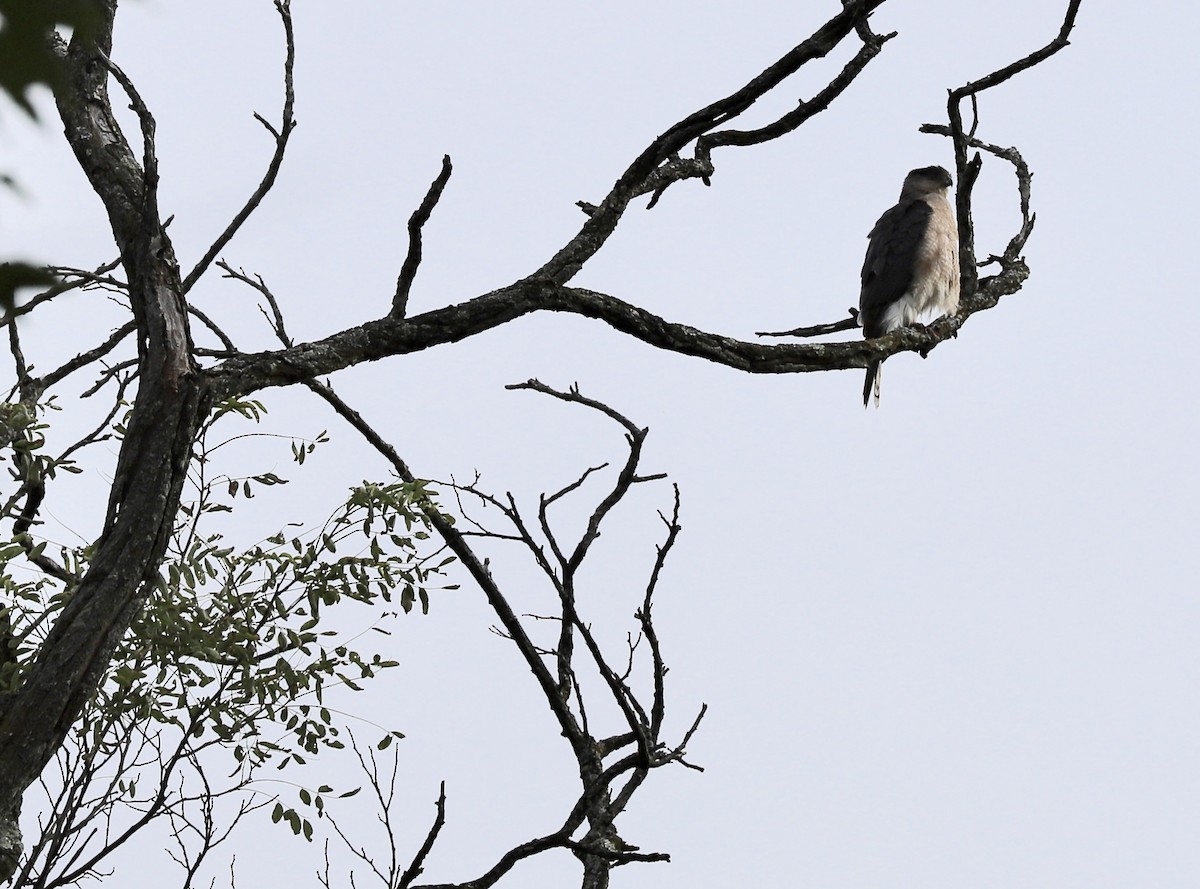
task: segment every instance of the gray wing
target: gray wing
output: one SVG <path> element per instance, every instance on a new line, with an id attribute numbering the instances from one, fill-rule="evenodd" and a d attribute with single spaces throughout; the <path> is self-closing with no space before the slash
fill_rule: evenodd
<path id="1" fill-rule="evenodd" d="M 919 199 L 908 199 L 897 204 L 882 215 L 868 236 L 870 240 L 863 267 L 859 309 L 865 338 L 881 337 L 886 331 L 881 326 L 884 313 L 888 307 L 902 297 L 912 284 L 917 250 L 927 230 L 933 211 L 928 203 Z"/>

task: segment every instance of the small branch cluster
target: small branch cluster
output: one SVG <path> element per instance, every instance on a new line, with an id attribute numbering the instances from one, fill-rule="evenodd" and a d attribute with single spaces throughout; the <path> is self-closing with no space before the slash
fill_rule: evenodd
<path id="1" fill-rule="evenodd" d="M 513 494 L 497 495 L 483 490 L 478 483 L 443 485 L 454 493 L 463 521 L 456 524 L 432 508 L 426 516 L 486 595 L 504 638 L 510 639 L 532 673 L 577 763 L 581 786 L 576 802 L 557 829 L 506 851 L 483 875 L 462 883 L 428 885 L 422 889 L 479 888 L 491 886 L 524 859 L 555 848 L 569 849 L 582 863 L 585 887 L 605 886 L 610 868 L 631 862 L 669 861 L 667 854 L 641 851 L 618 836 L 616 822 L 652 770 L 673 763 L 699 769 L 685 758 L 687 746 L 706 712 L 703 706 L 679 742 L 668 743 L 664 737 L 667 668 L 653 617 L 653 601 L 665 564 L 679 534 L 680 497 L 675 486 L 671 511 L 658 513 L 664 530 L 634 613 L 637 629 L 621 652 L 606 652 L 585 612 L 578 581 L 607 520 L 635 486 L 664 479 L 664 475 L 639 470 L 647 431 L 604 403 L 585 397 L 575 388 L 563 392 L 533 380 L 507 388 L 537 392 L 602 414 L 622 429 L 627 450 L 624 461 L 587 511 L 582 532 L 568 541 L 557 528 L 552 514 L 596 483 L 608 465 L 585 468 L 574 481 L 539 497 L 534 514 L 528 517 Z M 552 614 L 520 616 L 487 561 L 477 554 L 471 540 L 517 547 L 537 568 L 557 603 Z M 391 865 L 381 864 L 339 831 L 342 841 L 389 886 L 407 885 L 421 873 L 445 823 L 446 798 L 443 785 L 437 805 L 438 816 L 400 880 L 396 838 L 387 819 L 390 780 L 380 780 L 373 759 L 363 767 L 376 789 Z M 403 479 L 412 475 L 395 451 L 366 422 L 327 387 L 313 383 L 313 387 L 383 455 Z M 503 525 L 491 528 L 473 516 L 480 506 L 499 510 Z M 535 626 L 557 625 L 553 642 L 535 640 Z M 611 711 L 620 715 L 620 724 L 602 729 L 596 713 Z M 321 879 L 330 886 L 329 863 Z M 596 706 L 597 695 L 612 705 Z M 584 676 L 598 676 L 597 687 Z"/>
<path id="2" fill-rule="evenodd" d="M 611 867 L 631 861 L 668 860 L 664 854 L 639 852 L 617 834 L 616 821 L 651 770 L 672 763 L 685 763 L 686 745 L 702 717 L 703 710 L 680 742 L 668 745 L 663 738 L 666 668 L 652 615 L 653 598 L 664 565 L 679 533 L 679 490 L 675 487 L 671 512 L 659 514 L 666 535 L 660 543 L 636 614 L 638 633 L 622 654 L 606 652 L 583 614 L 579 582 L 583 567 L 612 511 L 637 485 L 662 479 L 666 476 L 639 471 L 647 431 L 609 406 L 581 395 L 576 387 L 562 392 L 532 379 L 508 389 L 534 391 L 602 414 L 622 427 L 628 453 L 611 482 L 588 511 L 582 532 L 568 542 L 554 526 L 551 513 L 593 483 L 606 466 L 588 467 L 575 480 L 553 492 L 540 495 L 534 515 L 527 517 L 512 494 L 500 497 L 481 490 L 478 484 L 450 484 L 471 527 L 462 536 L 516 544 L 536 565 L 557 599 L 557 609 L 549 618 L 558 626 L 557 639 L 550 647 L 535 644 L 525 623 L 508 619 L 502 623 L 542 686 L 543 692 L 576 759 L 582 785 L 577 803 L 559 830 L 537 841 L 537 849 L 559 844 L 572 850 L 596 880 Z M 606 697 L 621 715 L 622 725 L 603 732 L 594 723 L 597 706 L 589 707 L 589 697 L 579 659 L 599 677 Z M 490 872 L 469 885 L 487 886 L 532 849 L 521 847 L 510 851 Z M 492 529 L 472 519 L 472 502 L 498 509 L 503 526 Z M 643 642 L 648 649 L 647 688 L 641 691 L 634 681 L 636 654 Z"/>

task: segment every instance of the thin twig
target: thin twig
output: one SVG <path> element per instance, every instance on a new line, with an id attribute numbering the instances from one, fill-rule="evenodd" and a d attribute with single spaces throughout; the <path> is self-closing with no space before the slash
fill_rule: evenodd
<path id="1" fill-rule="evenodd" d="M 105 369 L 105 370 L 90 387 L 81 393 L 81 397 L 86 398 L 95 394 L 109 382 L 118 376 L 121 372 L 137 366 L 139 361 L 135 358 L 131 358 L 120 362 Z M 132 374 L 131 378 L 136 376 L 136 374 Z"/>
<path id="2" fill-rule="evenodd" d="M 680 486 L 673 484 L 674 497 L 672 514 L 670 520 L 659 514 L 667 528 L 667 538 L 657 549 L 656 557 L 646 589 L 642 607 L 636 616 L 641 624 L 642 632 L 648 643 L 651 653 L 654 690 L 651 712 L 650 731 L 652 738 L 659 738 L 665 711 L 665 692 L 664 683 L 667 670 L 652 617 L 653 596 L 668 556 L 674 545 L 681 530 L 679 522 L 681 506 Z"/>
<path id="3" fill-rule="evenodd" d="M 290 136 L 296 125 L 294 114 L 295 99 L 293 77 L 295 58 L 295 45 L 290 4 L 291 0 L 275 0 L 275 5 L 281 19 L 285 33 L 286 53 L 284 67 L 284 98 L 281 125 L 277 130 L 256 112 L 254 116 L 275 139 L 275 151 L 259 184 L 243 206 L 212 244 L 181 284 L 181 292 L 188 293 L 221 251 L 258 207 L 273 186 L 282 164 Z"/>
<path id="4" fill-rule="evenodd" d="M 275 296 L 265 283 L 261 275 L 256 275 L 252 278 L 242 269 L 233 269 L 229 264 L 222 260 L 215 264 L 226 273 L 223 277 L 240 281 L 251 287 L 261 294 L 267 302 L 271 312 L 270 316 L 260 308 L 276 336 L 286 348 L 291 348 L 295 343 L 287 332 L 281 308 Z"/>
<path id="5" fill-rule="evenodd" d="M 73 269 L 68 270 L 52 268 L 48 269 L 52 274 L 75 276 L 75 280 L 63 280 L 31 298 L 21 305 L 6 311 L 0 319 L 0 327 L 6 326 L 20 317 L 33 311 L 37 306 L 69 291 L 82 288 L 120 264 L 119 258 L 97 268 L 92 274 Z M 111 278 L 114 285 L 119 285 L 123 283 Z"/>
<path id="6" fill-rule="evenodd" d="M 234 354 L 238 351 L 230 338 L 208 315 L 198 308 L 190 303 L 188 303 L 187 308 L 188 313 L 199 320 L 220 340 L 227 353 Z"/>
<path id="7" fill-rule="evenodd" d="M 77 370 L 81 369 L 102 358 L 110 352 L 135 330 L 137 325 L 135 321 L 129 321 L 115 330 L 104 342 L 92 349 L 81 353 L 58 368 L 48 373 L 39 379 L 39 385 L 46 390 Z"/>
<path id="8" fill-rule="evenodd" d="M 807 338 L 856 329 L 860 326 L 858 316 L 858 310 L 850 307 L 849 311 L 850 317 L 838 322 L 796 328 L 788 331 L 770 332 L 764 331 L 756 332 L 756 336 L 765 337 L 792 337 Z"/>

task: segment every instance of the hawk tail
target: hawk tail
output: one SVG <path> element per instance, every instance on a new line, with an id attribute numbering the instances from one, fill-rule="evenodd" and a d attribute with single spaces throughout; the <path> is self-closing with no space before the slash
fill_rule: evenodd
<path id="1" fill-rule="evenodd" d="M 863 399 L 864 407 L 868 407 L 873 393 L 876 406 L 878 406 L 880 397 L 880 390 L 881 370 L 882 360 L 871 362 L 867 367 L 863 392 Z"/>

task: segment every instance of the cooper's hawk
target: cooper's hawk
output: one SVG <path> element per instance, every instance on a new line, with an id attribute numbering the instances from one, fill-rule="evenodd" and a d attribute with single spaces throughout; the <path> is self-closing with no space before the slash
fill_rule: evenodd
<path id="1" fill-rule="evenodd" d="M 897 328 L 910 325 L 925 313 L 952 314 L 958 310 L 960 287 L 957 226 L 947 193 L 954 180 L 941 165 L 914 169 L 906 176 L 898 203 L 883 214 L 869 234 L 869 244 L 861 274 L 862 282 L 859 306 L 859 320 L 866 338 L 880 337 Z M 868 404 L 873 389 L 876 404 L 879 400 L 881 359 L 868 365 L 863 393 L 864 406 Z"/>

